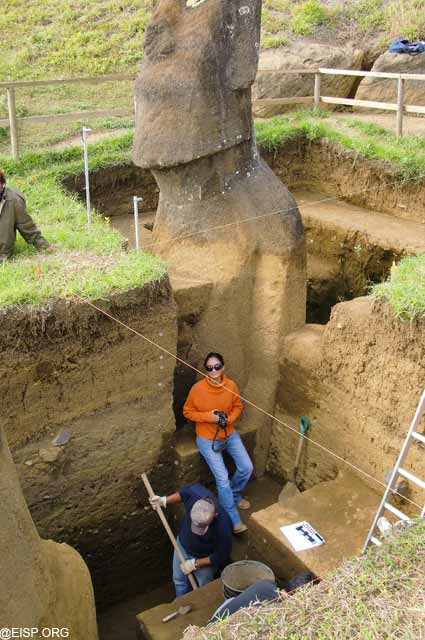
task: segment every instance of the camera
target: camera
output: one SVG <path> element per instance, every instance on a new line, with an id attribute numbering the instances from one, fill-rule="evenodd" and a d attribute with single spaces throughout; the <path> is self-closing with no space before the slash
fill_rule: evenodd
<path id="1" fill-rule="evenodd" d="M 214 413 L 215 414 L 219 416 L 219 419 L 218 424 L 220 428 L 224 429 L 227 427 L 227 423 L 228 417 L 226 413 L 227 412 L 215 410 Z"/>

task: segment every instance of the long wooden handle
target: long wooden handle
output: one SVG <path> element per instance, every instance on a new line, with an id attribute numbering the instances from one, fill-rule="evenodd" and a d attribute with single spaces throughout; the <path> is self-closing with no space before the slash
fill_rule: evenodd
<path id="1" fill-rule="evenodd" d="M 171 529 L 163 512 L 160 506 L 156 510 L 167 533 L 171 541 L 179 559 L 181 563 L 184 563 L 186 559 L 184 557 L 179 547 L 176 539 Z M 156 495 L 154 492 L 147 476 L 144 472 L 141 476 L 145 486 L 150 499 Z M 193 589 L 199 589 L 198 585 L 193 575 L 189 574 L 187 577 Z"/>
<path id="2" fill-rule="evenodd" d="M 297 450 L 295 462 L 292 474 L 292 480 L 295 484 L 298 470 L 298 468 L 305 439 L 304 435 L 300 433 L 300 437 Z"/>

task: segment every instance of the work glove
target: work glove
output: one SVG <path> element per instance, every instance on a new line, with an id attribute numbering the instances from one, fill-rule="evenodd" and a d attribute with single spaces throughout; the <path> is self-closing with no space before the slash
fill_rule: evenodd
<path id="1" fill-rule="evenodd" d="M 154 495 L 153 497 L 149 498 L 149 501 L 153 509 L 156 510 L 160 507 L 165 508 L 167 500 L 166 501 L 166 496 L 162 496 Z"/>
<path id="2" fill-rule="evenodd" d="M 195 563 L 195 558 L 191 558 L 184 561 L 184 562 L 180 564 L 180 567 L 182 571 L 186 576 L 196 570 Z"/>

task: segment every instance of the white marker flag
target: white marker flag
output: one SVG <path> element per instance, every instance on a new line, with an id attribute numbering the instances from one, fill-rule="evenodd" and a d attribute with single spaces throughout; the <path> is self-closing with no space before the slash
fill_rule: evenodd
<path id="1" fill-rule="evenodd" d="M 295 551 L 303 551 L 323 544 L 325 540 L 307 521 L 302 521 L 293 524 L 280 527 L 280 529 L 283 534 L 292 545 Z"/>

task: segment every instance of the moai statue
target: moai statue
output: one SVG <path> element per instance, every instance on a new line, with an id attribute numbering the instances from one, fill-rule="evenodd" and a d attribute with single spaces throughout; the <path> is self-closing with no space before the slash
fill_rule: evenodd
<path id="1" fill-rule="evenodd" d="M 203 355 L 212 350 L 223 353 L 230 373 L 241 385 L 242 395 L 269 412 L 273 412 L 284 335 L 305 323 L 306 289 L 304 232 L 299 212 L 291 194 L 259 156 L 256 145 L 251 106 L 251 87 L 256 74 L 259 52 L 261 0 L 161 0 L 146 31 L 142 67 L 136 82 L 136 129 L 133 156 L 136 165 L 152 170 L 160 189 L 160 198 L 153 234 L 153 249 L 168 261 L 171 280 L 178 304 L 183 301 L 186 312 L 190 307 L 190 294 L 197 309 L 202 290 L 202 309 L 193 328 L 190 362 L 199 366 Z M 269 442 L 270 419 L 247 405 L 240 427 L 257 431 L 255 458 L 256 471 L 261 474 L 265 465 Z"/>
<path id="2" fill-rule="evenodd" d="M 58 630 L 53 637 L 51 628 L 60 629 L 61 636 L 77 640 L 98 640 L 93 590 L 89 571 L 79 554 L 69 546 L 40 538 L 25 502 L 3 430 L 0 425 L 0 575 L 0 629 L 38 629 L 38 635 L 33 632 L 34 638 L 58 637 Z"/>

